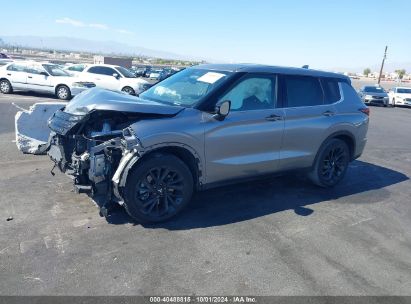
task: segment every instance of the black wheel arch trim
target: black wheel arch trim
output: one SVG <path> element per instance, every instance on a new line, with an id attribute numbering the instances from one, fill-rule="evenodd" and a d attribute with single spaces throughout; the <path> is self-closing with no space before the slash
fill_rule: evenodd
<path id="1" fill-rule="evenodd" d="M 193 183 L 196 190 L 200 189 L 204 183 L 205 179 L 205 174 L 203 166 L 201 159 L 195 149 L 190 146 L 180 143 L 174 142 L 172 143 L 164 143 L 151 146 L 146 148 L 142 151 L 134 153 L 124 166 L 119 176 L 119 180 L 114 183 L 114 193 L 118 198 L 123 197 L 123 190 L 126 182 L 131 170 L 139 163 L 145 158 L 158 153 L 168 153 L 173 155 L 177 157 L 187 165 L 191 171 L 195 169 L 193 176 Z M 182 159 L 178 154 L 168 151 L 176 148 L 185 150 L 186 152 L 190 154 L 195 162 L 194 164 L 190 164 L 184 159 Z"/>
<path id="2" fill-rule="evenodd" d="M 351 142 L 352 143 L 347 143 L 349 149 L 350 155 L 350 161 L 353 161 L 355 158 L 355 153 L 356 141 L 355 137 L 351 132 L 347 131 L 338 131 L 329 135 L 321 144 L 318 150 L 317 151 L 315 158 L 312 165 L 313 169 L 315 165 L 319 156 L 319 153 L 327 142 L 332 139 L 334 138 L 341 139 L 341 137 L 346 137 L 350 138 Z"/>

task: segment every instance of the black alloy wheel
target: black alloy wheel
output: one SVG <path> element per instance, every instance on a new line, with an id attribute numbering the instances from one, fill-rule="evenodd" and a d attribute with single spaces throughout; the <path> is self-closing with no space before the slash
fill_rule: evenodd
<path id="1" fill-rule="evenodd" d="M 193 180 L 191 172 L 185 164 L 178 158 L 172 155 L 161 155 L 163 156 L 153 157 L 143 161 L 130 174 L 127 179 L 125 190 L 125 207 L 130 216 L 140 222 L 161 222 L 174 216 L 190 201 L 193 190 Z"/>

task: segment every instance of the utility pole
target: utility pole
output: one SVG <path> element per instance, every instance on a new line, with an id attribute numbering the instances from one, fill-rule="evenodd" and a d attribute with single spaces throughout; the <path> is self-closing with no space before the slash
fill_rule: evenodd
<path id="1" fill-rule="evenodd" d="M 389 47 L 387 46 L 386 45 L 385 50 L 382 62 L 380 71 L 378 81 L 378 86 L 380 83 L 382 74 L 385 61 L 387 53 L 387 48 Z"/>

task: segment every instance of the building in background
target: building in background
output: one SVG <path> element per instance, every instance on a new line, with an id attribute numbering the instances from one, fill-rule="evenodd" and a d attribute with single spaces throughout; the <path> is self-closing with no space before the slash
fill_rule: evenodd
<path id="1" fill-rule="evenodd" d="M 132 66 L 132 58 L 122 58 L 116 57 L 98 56 L 94 56 L 94 64 L 108 64 L 121 66 L 127 68 L 131 68 Z"/>

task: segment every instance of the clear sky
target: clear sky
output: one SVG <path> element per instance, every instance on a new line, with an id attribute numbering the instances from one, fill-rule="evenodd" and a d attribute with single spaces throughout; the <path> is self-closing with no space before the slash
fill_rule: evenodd
<path id="1" fill-rule="evenodd" d="M 316 68 L 351 67 L 380 64 L 385 44 L 389 45 L 389 60 L 393 62 L 411 62 L 411 0 L 280 0 L 209 0 L 205 1 L 185 0 L 134 1 L 130 0 L 106 1 L 79 1 L 75 0 L 33 1 L 6 0 L 1 4 L 0 27 L 0 36 L 28 35 L 43 36 L 64 36 L 96 40 L 107 40 L 123 42 L 132 45 L 214 60 L 232 62 L 249 62 L 298 66 L 306 64 Z"/>

